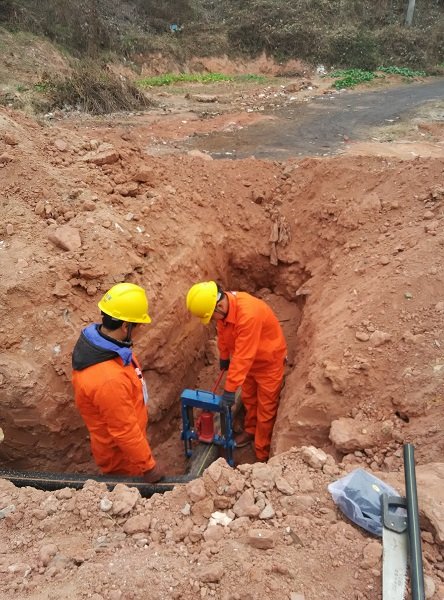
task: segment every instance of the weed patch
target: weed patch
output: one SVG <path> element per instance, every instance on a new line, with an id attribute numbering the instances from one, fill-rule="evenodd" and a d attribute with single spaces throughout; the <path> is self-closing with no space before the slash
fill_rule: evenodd
<path id="1" fill-rule="evenodd" d="M 337 89 L 350 88 L 361 83 L 372 81 L 376 77 L 378 77 L 374 72 L 370 71 L 366 71 L 359 69 L 350 69 L 348 70 L 341 70 L 335 71 L 329 74 L 329 76 L 335 78 L 339 78 L 333 83 L 333 87 Z"/>
<path id="2" fill-rule="evenodd" d="M 388 66 L 390 67 L 379 66 L 376 71 L 380 71 L 389 74 L 399 75 L 407 78 L 424 77 L 428 74 L 424 71 L 417 71 L 406 67 Z"/>

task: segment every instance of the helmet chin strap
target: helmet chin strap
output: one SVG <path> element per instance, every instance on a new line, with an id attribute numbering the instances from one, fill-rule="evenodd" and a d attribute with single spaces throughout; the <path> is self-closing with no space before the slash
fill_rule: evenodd
<path id="1" fill-rule="evenodd" d="M 134 327 L 134 323 L 128 323 L 127 326 L 127 332 L 126 336 L 123 341 L 123 342 L 129 346 L 131 346 L 133 342 L 132 341 L 131 337 L 132 335 L 132 331 Z"/>

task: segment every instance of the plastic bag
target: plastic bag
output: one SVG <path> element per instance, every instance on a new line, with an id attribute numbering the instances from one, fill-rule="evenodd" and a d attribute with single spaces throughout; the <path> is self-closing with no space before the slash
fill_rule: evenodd
<path id="1" fill-rule="evenodd" d="M 399 496 L 399 494 L 390 486 L 364 470 L 357 468 L 346 476 L 330 484 L 328 489 L 332 496 L 334 501 L 345 515 L 353 522 L 363 528 L 367 531 L 376 535 L 382 536 L 382 522 L 381 495 L 385 493 L 391 496 Z"/>

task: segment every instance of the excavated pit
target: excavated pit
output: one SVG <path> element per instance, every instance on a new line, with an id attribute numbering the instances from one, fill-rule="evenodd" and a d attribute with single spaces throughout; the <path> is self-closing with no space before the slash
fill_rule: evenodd
<path id="1" fill-rule="evenodd" d="M 149 438 L 155 453 L 166 466 L 167 472 L 171 474 L 182 473 L 188 468 L 184 455 L 184 447 L 180 437 L 181 425 L 180 403 L 179 398 L 181 389 L 186 386 L 195 389 L 213 390 L 220 373 L 216 333 L 214 324 L 205 327 L 195 323 L 198 330 L 197 340 L 189 352 L 193 359 L 186 369 L 193 376 L 187 377 L 183 385 L 178 384 L 178 392 L 165 416 L 149 426 Z M 231 270 L 228 264 L 224 270 L 226 274 L 222 282 L 225 289 L 246 291 L 265 301 L 271 306 L 280 322 L 287 342 L 288 350 L 288 361 L 287 374 L 291 372 L 295 361 L 297 341 L 297 332 L 303 314 L 304 296 L 292 296 L 286 292 L 283 283 L 289 267 L 282 266 L 278 269 L 269 265 L 265 260 L 260 260 L 261 267 L 255 271 L 236 269 Z M 252 448 L 247 448 L 235 450 L 235 460 L 237 464 L 244 462 L 255 462 L 255 456 Z M 242 409 L 234 421 L 236 430 L 242 426 Z M 300 276 L 299 287 L 307 278 L 307 274 L 302 270 Z M 222 393 L 223 380 L 217 390 Z M 223 450 L 218 453 L 223 457 Z"/>

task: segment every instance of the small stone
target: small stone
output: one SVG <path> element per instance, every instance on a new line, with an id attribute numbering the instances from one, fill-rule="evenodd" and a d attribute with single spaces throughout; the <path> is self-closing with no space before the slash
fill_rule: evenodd
<path id="1" fill-rule="evenodd" d="M 275 483 L 278 490 L 282 493 L 287 495 L 291 495 L 294 494 L 294 490 L 285 478 L 281 476 L 279 476 L 278 478 L 277 476 Z"/>
<path id="2" fill-rule="evenodd" d="M 14 226 L 12 224 L 8 223 L 6 226 L 6 232 L 8 235 L 12 235 L 14 232 Z"/>
<path id="3" fill-rule="evenodd" d="M 271 504 L 266 504 L 265 508 L 262 511 L 259 515 L 259 519 L 266 520 L 272 518 L 275 516 L 275 511 L 272 506 Z"/>
<path id="4" fill-rule="evenodd" d="M 14 146 L 18 145 L 18 141 L 17 140 L 13 135 L 9 133 L 5 133 L 4 138 L 3 137 L 5 144 L 6 144 L 10 146 Z"/>
<path id="5" fill-rule="evenodd" d="M 377 330 L 372 333 L 371 334 L 369 340 L 372 346 L 377 347 L 378 347 L 390 341 L 392 337 L 390 334 L 382 331 Z"/>
<path id="6" fill-rule="evenodd" d="M 45 544 L 40 548 L 39 553 L 39 559 L 42 564 L 46 567 L 51 562 L 52 558 L 56 555 L 58 551 L 58 547 L 54 544 Z"/>
<path id="7" fill-rule="evenodd" d="M 224 575 L 225 571 L 223 564 L 220 562 L 213 562 L 215 563 L 205 564 L 196 569 L 196 576 L 198 580 L 204 583 L 218 583 Z"/>
<path id="8" fill-rule="evenodd" d="M 150 528 L 151 522 L 151 515 L 138 515 L 128 519 L 123 526 L 123 531 L 130 535 L 137 533 L 148 532 Z"/>
<path id="9" fill-rule="evenodd" d="M 293 592 L 291 592 L 290 595 L 290 600 L 305 600 L 305 595 L 299 593 Z"/>
<path id="10" fill-rule="evenodd" d="M 317 469 L 321 469 L 327 461 L 328 457 L 326 453 L 322 450 L 312 446 L 307 447 L 303 446 L 301 456 L 303 461 L 313 468 Z"/>
<path id="11" fill-rule="evenodd" d="M 189 499 L 194 502 L 197 502 L 206 498 L 207 494 L 204 483 L 202 479 L 195 479 L 190 482 L 186 485 L 186 489 Z"/>
<path id="12" fill-rule="evenodd" d="M 389 264 L 390 260 L 389 257 L 384 255 L 385 256 L 381 256 L 380 260 L 380 264 L 385 265 Z"/>
<path id="13" fill-rule="evenodd" d="M 408 299 L 413 299 L 413 294 L 410 292 L 405 292 L 404 295 L 405 298 Z"/>
<path id="14" fill-rule="evenodd" d="M 428 575 L 424 575 L 424 583 L 425 595 L 425 599 L 428 600 L 432 599 L 435 594 L 436 588 L 436 586 L 434 580 Z"/>
<path id="15" fill-rule="evenodd" d="M 250 545 L 255 548 L 264 550 L 273 548 L 275 545 L 275 534 L 272 530 L 264 529 L 250 529 L 248 532 L 248 536 L 247 540 Z"/>
<path id="16" fill-rule="evenodd" d="M 444 301 L 439 301 L 435 306 L 435 310 L 438 312 L 444 312 Z"/>
<path id="17" fill-rule="evenodd" d="M 53 290 L 53 295 L 57 296 L 58 297 L 65 297 L 69 295 L 71 291 L 71 286 L 69 282 L 67 281 L 60 280 L 58 281 L 57 281 L 55 286 Z"/>
<path id="18" fill-rule="evenodd" d="M 355 334 L 355 336 L 357 340 L 365 342 L 369 340 L 370 337 L 369 334 L 363 331 L 357 331 Z"/>
<path id="19" fill-rule="evenodd" d="M 56 139 L 54 142 L 54 147 L 61 152 L 66 152 L 68 148 L 68 143 L 64 140 L 60 139 Z"/>
<path id="20" fill-rule="evenodd" d="M 210 541 L 217 542 L 221 540 L 224 536 L 224 529 L 221 527 L 217 525 L 210 525 L 206 530 L 203 535 L 204 539 L 208 542 Z"/>
<path id="21" fill-rule="evenodd" d="M 244 516 L 249 517 L 257 517 L 261 511 L 260 507 L 255 504 L 253 492 L 250 488 L 244 492 L 233 506 L 233 510 L 237 517 L 242 517 Z"/>
<path id="22" fill-rule="evenodd" d="M 80 234 L 78 230 L 68 225 L 65 225 L 50 231 L 48 235 L 48 239 L 55 245 L 60 248 L 66 251 L 73 251 L 77 250 L 81 248 L 81 241 Z"/>

